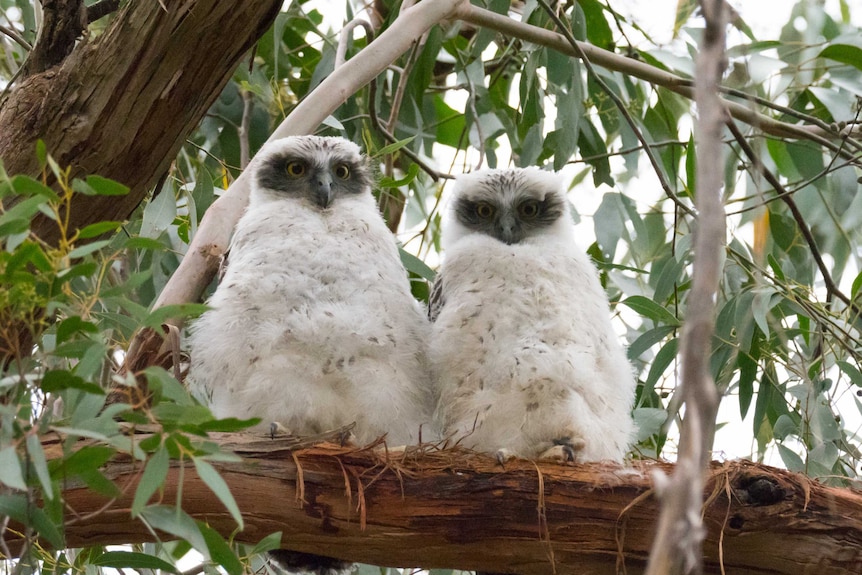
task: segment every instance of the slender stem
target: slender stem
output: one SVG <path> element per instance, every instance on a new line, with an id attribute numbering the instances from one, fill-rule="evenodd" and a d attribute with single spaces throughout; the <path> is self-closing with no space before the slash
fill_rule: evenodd
<path id="1" fill-rule="evenodd" d="M 12 28 L 0 25 L 0 32 L 7 36 L 13 40 L 26 50 L 28 51 L 32 50 L 32 45 L 27 42 L 17 31 Z"/>
<path id="2" fill-rule="evenodd" d="M 742 150 L 752 163 L 756 169 L 773 188 L 777 192 L 778 196 L 787 206 L 794 218 L 806 242 L 825 283 L 828 294 L 838 298 L 847 305 L 853 307 L 851 300 L 842 292 L 834 281 L 823 259 L 814 237 L 803 215 L 796 204 L 792 196 L 784 187 L 777 178 L 760 160 L 732 119 L 728 119 L 727 125 Z"/>
<path id="3" fill-rule="evenodd" d="M 240 146 L 240 160 L 241 168 L 244 169 L 248 166 L 250 159 L 250 140 L 249 142 L 251 118 L 254 106 L 254 96 L 252 92 L 247 90 L 242 90 L 241 94 L 243 102 L 243 111 L 241 123 L 238 129 L 239 142 Z"/>

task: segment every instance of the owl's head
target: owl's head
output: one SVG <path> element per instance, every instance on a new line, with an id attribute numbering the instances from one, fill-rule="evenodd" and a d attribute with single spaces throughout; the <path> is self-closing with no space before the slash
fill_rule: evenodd
<path id="1" fill-rule="evenodd" d="M 255 159 L 255 171 L 253 175 L 252 202 L 277 201 L 285 198 L 306 199 L 310 205 L 324 210 L 340 197 L 362 194 L 370 191 L 371 177 L 368 165 L 358 146 L 342 137 L 293 136 L 269 142 L 258 153 Z"/>
<path id="2" fill-rule="evenodd" d="M 478 170 L 458 177 L 453 190 L 449 217 L 444 228 L 444 246 L 470 234 L 484 234 L 510 245 L 538 235 L 556 234 L 561 223 L 565 225 L 568 219 L 568 205 L 558 174 L 533 167 L 523 168 Z"/>

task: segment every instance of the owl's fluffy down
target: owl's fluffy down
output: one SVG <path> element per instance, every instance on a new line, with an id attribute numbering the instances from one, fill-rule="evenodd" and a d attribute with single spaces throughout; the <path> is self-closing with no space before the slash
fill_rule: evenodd
<path id="1" fill-rule="evenodd" d="M 229 265 L 220 285 L 208 303 L 213 309 L 202 315 L 191 330 L 191 388 L 219 417 L 262 418 L 261 427 L 276 421 L 298 434 L 314 434 L 356 421 L 355 436 L 363 444 L 387 432 L 390 446 L 416 442 L 421 424 L 428 421 L 430 408 L 427 356 L 428 327 L 421 308 L 412 296 L 393 237 L 386 227 L 369 192 L 338 198 L 335 206 L 326 210 L 313 210 L 300 198 L 251 203 L 237 227 L 231 248 Z"/>
<path id="2" fill-rule="evenodd" d="M 632 407 L 635 384 L 631 368 L 611 326 L 607 296 L 600 284 L 594 266 L 576 246 L 571 219 L 568 212 L 548 230 L 510 246 L 487 235 L 472 233 L 453 238 L 446 248 L 440 274 L 443 304 L 433 325 L 431 357 L 440 394 L 437 417 L 443 433 L 466 446 L 495 454 L 500 450 L 523 457 L 538 458 L 559 439 L 583 440 L 584 444 L 577 456 L 578 461 L 623 460 L 633 436 Z"/>

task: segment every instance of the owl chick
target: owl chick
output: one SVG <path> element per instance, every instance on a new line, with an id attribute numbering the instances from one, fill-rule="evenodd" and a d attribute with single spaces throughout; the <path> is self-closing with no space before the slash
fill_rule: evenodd
<path id="1" fill-rule="evenodd" d="M 369 168 L 357 145 L 341 138 L 308 136 L 284 138 L 267 144 L 256 156 L 248 208 L 236 226 L 225 276 L 208 303 L 212 307 L 195 322 L 190 332 L 190 388 L 219 417 L 262 418 L 261 427 L 276 421 L 298 435 L 317 434 L 354 422 L 356 440 L 365 444 L 386 433 L 388 445 L 415 444 L 421 424 L 430 420 L 431 405 L 427 355 L 429 325 L 423 309 L 413 297 L 393 236 L 387 228 L 371 194 Z"/>
<path id="2" fill-rule="evenodd" d="M 511 456 L 585 461 L 622 460 L 633 437 L 632 408 L 635 386 L 632 370 L 611 325 L 608 300 L 592 262 L 576 247 L 574 228 L 559 175 L 535 168 L 482 170 L 457 178 L 449 211 L 443 225 L 443 261 L 433 291 L 429 315 L 433 322 L 430 357 L 440 395 L 435 416 L 443 433 L 474 449 L 495 454 L 502 461 Z"/>

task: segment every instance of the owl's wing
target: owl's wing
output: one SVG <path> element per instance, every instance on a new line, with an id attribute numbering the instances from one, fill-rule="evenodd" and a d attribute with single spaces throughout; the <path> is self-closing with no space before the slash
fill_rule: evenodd
<path id="1" fill-rule="evenodd" d="M 431 288 L 428 305 L 428 318 L 433 323 L 437 318 L 445 303 L 444 292 L 443 294 L 444 277 L 443 279 L 442 268 L 437 274 Z"/>
<path id="2" fill-rule="evenodd" d="M 220 284 L 226 273 L 229 266 L 229 261 L 232 248 L 233 249 L 236 238 L 235 230 L 231 236 L 227 249 L 219 257 L 219 265 L 217 273 L 217 285 Z"/>
<path id="3" fill-rule="evenodd" d="M 221 283 L 222 280 L 227 271 L 228 266 L 229 262 L 230 248 L 229 246 L 228 248 L 219 258 L 219 265 L 217 273 L 217 284 Z"/>

